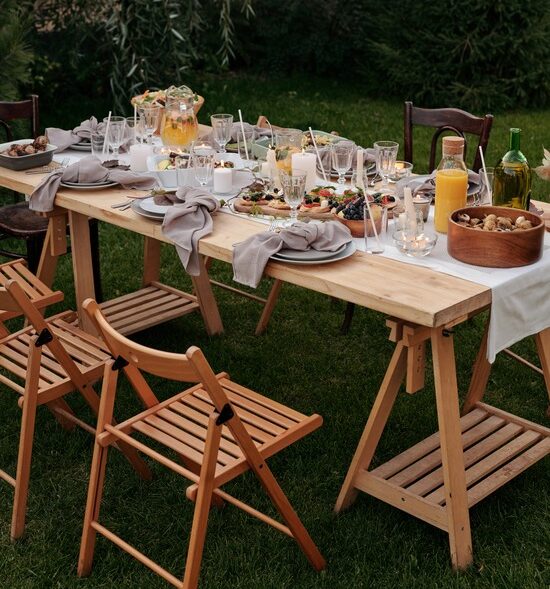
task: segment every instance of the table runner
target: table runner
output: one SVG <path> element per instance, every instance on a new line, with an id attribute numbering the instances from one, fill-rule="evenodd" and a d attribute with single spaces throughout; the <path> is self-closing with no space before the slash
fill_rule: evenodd
<path id="1" fill-rule="evenodd" d="M 489 362 L 493 363 L 498 352 L 527 337 L 550 327 L 550 234 L 545 232 L 543 256 L 537 263 L 528 266 L 504 269 L 496 268 L 484 268 L 463 263 L 451 257 L 447 251 L 447 235 L 438 234 L 438 241 L 432 253 L 424 258 L 411 258 L 399 252 L 393 243 L 392 235 L 394 228 L 391 220 L 385 240 L 385 252 L 381 256 L 406 263 L 426 267 L 436 271 L 489 287 L 492 291 L 492 303 L 488 337 L 487 356 Z M 365 239 L 355 239 L 358 249 L 365 251 Z M 425 226 L 427 233 L 436 233 L 431 219 Z"/>

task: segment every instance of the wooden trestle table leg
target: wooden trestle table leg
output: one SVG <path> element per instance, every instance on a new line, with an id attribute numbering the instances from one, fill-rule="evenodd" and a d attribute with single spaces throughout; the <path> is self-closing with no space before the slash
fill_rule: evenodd
<path id="1" fill-rule="evenodd" d="M 462 415 L 465 415 L 475 408 L 476 404 L 481 401 L 485 393 L 491 370 L 491 365 L 487 358 L 487 346 L 489 323 L 488 317 L 480 346 L 477 355 L 467 395 L 462 407 Z"/>
<path id="2" fill-rule="evenodd" d="M 548 395 L 550 401 L 550 328 L 539 333 L 535 336 L 535 340 L 541 365 L 543 372 Z M 548 417 L 550 418 L 550 403 L 546 412 Z"/>
<path id="3" fill-rule="evenodd" d="M 147 286 L 153 282 L 158 282 L 160 279 L 160 265 L 161 245 L 160 241 L 145 236 L 144 245 L 143 274 L 142 281 L 142 286 Z"/>
<path id="4" fill-rule="evenodd" d="M 340 492 L 334 509 L 338 513 L 342 510 L 347 509 L 357 498 L 358 491 L 354 484 L 357 474 L 362 470 L 366 470 L 369 466 L 394 404 L 400 387 L 404 379 L 407 365 L 407 350 L 402 341 L 398 341 L 378 394 L 352 461 Z"/>
<path id="5" fill-rule="evenodd" d="M 65 213 L 50 216 L 49 219 L 47 233 L 38 268 L 37 273 L 38 278 L 51 289 L 54 279 L 59 255 L 64 255 L 67 251 L 66 229 L 67 223 L 67 217 Z"/>
<path id="6" fill-rule="evenodd" d="M 209 335 L 217 335 L 223 333 L 223 325 L 215 297 L 213 293 L 209 277 L 204 261 L 204 256 L 200 256 L 200 275 L 191 277 L 192 281 L 206 329 Z"/>
<path id="7" fill-rule="evenodd" d="M 463 569 L 470 565 L 473 559 L 469 512 L 461 431 L 458 392 L 453 341 L 451 332 L 442 328 L 433 328 L 431 338 L 435 389 L 440 439 L 442 464 L 448 522 L 448 529 L 452 564 L 454 569 Z"/>

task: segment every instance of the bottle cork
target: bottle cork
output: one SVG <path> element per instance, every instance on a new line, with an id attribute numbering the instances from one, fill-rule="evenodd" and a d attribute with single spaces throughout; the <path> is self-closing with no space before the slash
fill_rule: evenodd
<path id="1" fill-rule="evenodd" d="M 449 155 L 462 155 L 464 150 L 464 144 L 465 142 L 463 137 L 455 136 L 450 136 L 442 138 L 442 150 L 444 154 Z"/>

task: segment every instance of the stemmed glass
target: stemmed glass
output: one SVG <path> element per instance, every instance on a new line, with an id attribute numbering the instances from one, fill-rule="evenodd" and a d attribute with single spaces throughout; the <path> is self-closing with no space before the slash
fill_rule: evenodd
<path id="1" fill-rule="evenodd" d="M 388 180 L 389 176 L 395 172 L 395 164 L 399 147 L 398 143 L 391 141 L 379 141 L 374 143 L 377 171 L 383 181 L 382 186 L 383 189 L 388 190 L 389 185 Z"/>
<path id="2" fill-rule="evenodd" d="M 291 207 L 290 218 L 288 225 L 291 225 L 297 221 L 298 209 L 302 201 L 305 191 L 307 173 L 299 171 L 290 174 L 282 169 L 279 173 L 280 180 L 282 185 L 285 202 Z"/>
<path id="3" fill-rule="evenodd" d="M 118 158 L 120 146 L 126 142 L 126 121 L 125 117 L 119 116 L 111 116 L 109 124 L 107 139 L 112 150 L 113 157 Z M 103 120 L 107 124 L 108 120 L 108 116 Z"/>
<path id="4" fill-rule="evenodd" d="M 209 153 L 204 151 L 193 152 L 192 160 L 193 158 L 193 165 L 195 172 L 195 178 L 203 188 L 209 183 L 212 176 L 215 156 L 214 153 Z"/>
<path id="5" fill-rule="evenodd" d="M 345 174 L 351 169 L 353 155 L 355 151 L 355 143 L 348 141 L 339 141 L 331 145 L 332 166 L 338 174 L 338 184 L 345 184 Z"/>
<path id="6" fill-rule="evenodd" d="M 215 114 L 211 116 L 211 123 L 213 130 L 213 135 L 214 139 L 220 148 L 220 153 L 226 153 L 226 145 L 231 139 L 233 124 L 233 116 L 229 114 Z"/>
<path id="7" fill-rule="evenodd" d="M 143 105 L 138 108 L 143 134 L 145 135 L 145 143 L 151 144 L 153 135 L 157 129 L 159 124 L 161 109 L 160 105 L 154 105 Z"/>

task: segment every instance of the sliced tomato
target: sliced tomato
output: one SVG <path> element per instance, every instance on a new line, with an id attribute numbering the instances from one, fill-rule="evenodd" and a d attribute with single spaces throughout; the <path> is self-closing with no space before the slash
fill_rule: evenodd
<path id="1" fill-rule="evenodd" d="M 317 195 L 320 197 L 329 197 L 333 195 L 334 193 L 332 190 L 328 189 L 322 189 L 318 191 Z"/>

